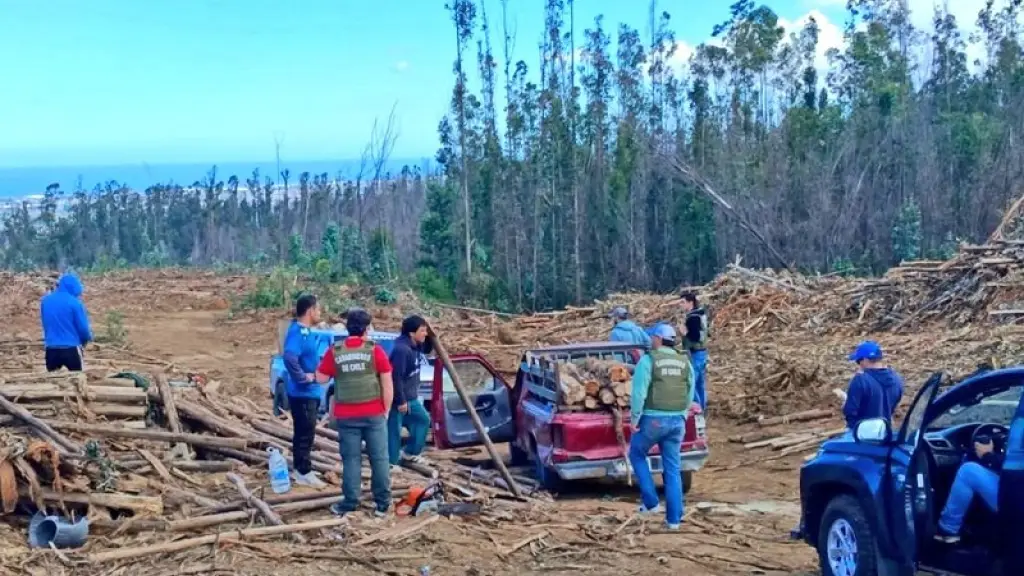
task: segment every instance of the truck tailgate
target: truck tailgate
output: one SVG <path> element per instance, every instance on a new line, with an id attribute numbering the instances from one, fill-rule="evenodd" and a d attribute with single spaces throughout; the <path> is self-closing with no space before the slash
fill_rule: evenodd
<path id="1" fill-rule="evenodd" d="M 589 460 L 605 459 L 623 457 L 623 452 L 615 433 L 612 415 L 606 412 L 563 412 L 555 414 L 552 420 L 555 452 L 555 459 L 565 461 L 584 459 Z M 684 440 L 681 447 L 683 451 L 706 448 L 703 438 L 698 438 L 695 420 L 703 418 L 692 413 L 687 419 Z M 621 410 L 622 417 L 623 435 L 628 445 L 631 435 L 629 410 Z M 654 446 L 650 454 L 658 454 L 658 447 Z"/>

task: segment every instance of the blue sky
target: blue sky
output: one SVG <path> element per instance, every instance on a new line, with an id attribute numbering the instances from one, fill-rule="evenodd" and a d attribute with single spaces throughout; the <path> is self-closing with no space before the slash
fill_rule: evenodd
<path id="1" fill-rule="evenodd" d="M 397 158 L 431 157 L 436 149 L 436 127 L 447 106 L 451 91 L 455 36 L 442 0 L 17 0 L 0 0 L 0 67 L 5 79 L 0 95 L 0 167 L 267 160 L 274 157 L 274 133 L 283 134 L 283 159 L 340 159 L 358 157 L 367 140 L 375 117 L 385 118 L 395 103 L 401 132 L 393 155 Z M 714 24 L 726 18 L 731 0 L 659 0 L 658 9 L 671 12 L 678 40 L 691 46 L 707 39 Z M 576 0 L 577 39 L 600 12 L 610 28 L 623 21 L 647 33 L 648 0 Z M 543 21 L 543 0 L 508 0 L 510 15 L 518 32 L 514 57 L 535 66 Z M 843 20 L 841 0 L 768 0 L 781 16 L 792 21 L 817 8 L 837 24 Z M 486 0 L 496 49 L 500 38 L 500 1 Z"/>

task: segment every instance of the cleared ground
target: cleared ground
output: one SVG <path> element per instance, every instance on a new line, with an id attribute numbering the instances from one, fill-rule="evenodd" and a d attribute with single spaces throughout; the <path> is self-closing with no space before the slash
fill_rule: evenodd
<path id="1" fill-rule="evenodd" d="M 318 574 L 335 572 L 416 574 L 425 565 L 432 574 L 783 574 L 816 575 L 816 554 L 804 544 L 791 542 L 788 535 L 799 519 L 798 470 L 811 448 L 783 456 L 784 450 L 746 448 L 728 438 L 746 434 L 781 435 L 812 426 L 828 429 L 842 425 L 838 418 L 806 424 L 785 424 L 765 429 L 750 421 L 758 416 L 775 417 L 813 408 L 839 410 L 831 388 L 844 388 L 851 371 L 843 356 L 860 336 L 803 333 L 798 330 L 761 333 L 723 330 L 711 347 L 708 430 L 713 458 L 696 478 L 680 533 L 662 533 L 660 520 L 643 521 L 632 516 L 638 499 L 634 488 L 584 483 L 556 500 L 510 510 L 500 521 L 442 520 L 398 543 L 386 542 L 359 552 L 323 538 L 310 547 L 297 547 L 283 540 L 228 545 L 150 558 L 135 564 L 90 568 L 66 566 L 50 552 L 26 552 L 21 522 L 0 523 L 0 536 L 7 545 L 0 555 L 1 565 L 13 573 L 175 574 L 179 573 Z M 253 284 L 253 279 L 184 272 L 127 274 L 87 279 L 86 299 L 97 335 L 116 329 L 119 317 L 126 333 L 123 345 L 100 344 L 105 351 L 116 351 L 109 368 L 170 362 L 174 372 L 199 372 L 220 383 L 220 393 L 244 396 L 270 409 L 266 380 L 268 359 L 276 350 L 276 322 L 281 313 L 230 313 L 229 303 Z M 908 396 L 932 369 L 966 372 L 982 361 L 1006 362 L 1019 358 L 1018 336 L 1012 327 L 998 331 L 965 329 L 880 338 L 910 385 Z M 39 340 L 38 299 L 48 287 L 46 280 L 6 277 L 0 297 L 0 319 L 6 339 Z M 492 320 L 457 316 L 446 311 L 438 321 L 457 352 L 460 326 L 492 326 L 474 333 L 475 350 L 492 353 L 504 370 L 519 348 L 497 333 Z M 393 328 L 412 303 L 402 303 L 380 314 L 379 329 Z M 41 355 L 5 359 L 6 368 L 42 369 Z M 430 455 L 434 458 L 486 459 L 482 452 Z M 533 541 L 509 553 L 516 544 L 532 537 Z M 389 518 L 381 526 L 410 520 Z M 307 519 L 330 516 L 326 510 Z"/>

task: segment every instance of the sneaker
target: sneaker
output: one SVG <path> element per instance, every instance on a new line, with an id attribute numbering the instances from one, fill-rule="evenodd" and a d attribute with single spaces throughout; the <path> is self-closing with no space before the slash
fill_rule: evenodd
<path id="1" fill-rule="evenodd" d="M 341 517 L 345 516 L 354 511 L 348 509 L 343 506 L 342 502 L 336 502 L 330 506 L 330 512 L 336 516 Z"/>
<path id="2" fill-rule="evenodd" d="M 667 523 L 666 526 L 667 530 L 673 531 L 677 531 L 679 530 L 681 525 L 678 523 Z"/>
<path id="3" fill-rule="evenodd" d="M 326 483 L 320 479 L 316 472 L 312 471 L 305 474 L 294 474 L 293 479 L 296 485 L 310 487 L 319 490 L 326 488 Z"/>
<path id="4" fill-rule="evenodd" d="M 662 512 L 662 508 L 659 503 L 654 508 L 648 508 L 642 503 L 638 506 L 637 513 L 641 515 L 649 515 L 658 514 Z"/>
<path id="5" fill-rule="evenodd" d="M 934 537 L 936 541 L 947 544 L 956 544 L 960 542 L 961 538 L 958 534 L 947 534 L 942 532 L 938 532 Z"/>
<path id="6" fill-rule="evenodd" d="M 384 507 L 376 506 L 374 512 L 374 518 L 383 518 L 387 517 L 389 511 L 389 507 Z"/>
<path id="7" fill-rule="evenodd" d="M 424 466 L 431 466 L 431 462 L 424 457 L 420 455 L 410 455 L 403 452 L 401 455 L 401 460 Z"/>

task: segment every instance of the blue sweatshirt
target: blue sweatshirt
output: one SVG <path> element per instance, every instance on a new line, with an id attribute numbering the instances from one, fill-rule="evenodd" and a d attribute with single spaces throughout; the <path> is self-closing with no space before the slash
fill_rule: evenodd
<path id="1" fill-rule="evenodd" d="M 44 347 L 49 348 L 76 348 L 92 341 L 93 337 L 86 309 L 80 298 L 84 288 L 81 282 L 75 274 L 67 273 L 60 278 L 57 288 L 43 297 L 40 304 L 41 321 L 44 338 Z"/>
<path id="2" fill-rule="evenodd" d="M 287 373 L 286 388 L 289 397 L 319 399 L 321 395 L 321 387 L 316 381 L 306 382 L 306 374 L 314 374 L 320 359 L 318 355 L 318 339 L 309 328 L 302 325 L 297 320 L 293 320 L 286 333 L 283 354 L 283 359 Z"/>
<path id="3" fill-rule="evenodd" d="M 899 403 L 903 392 L 903 382 L 900 376 L 889 367 L 863 370 L 854 375 L 849 384 L 847 394 L 847 399 L 844 405 L 843 412 L 848 427 L 852 429 L 862 420 L 873 418 L 884 418 L 890 420 L 896 407 Z"/>
<path id="4" fill-rule="evenodd" d="M 634 322 L 630 320 L 624 320 L 617 323 L 612 330 L 610 335 L 609 340 L 613 342 L 622 342 L 646 346 L 650 346 L 651 342 L 650 337 L 643 329 Z"/>
<path id="5" fill-rule="evenodd" d="M 680 412 L 652 410 L 644 408 L 649 391 L 652 377 L 653 362 L 649 354 L 644 354 L 637 364 L 632 377 L 631 392 L 631 423 L 636 427 L 639 423 L 641 416 L 681 416 L 685 417 L 693 400 L 695 389 L 695 374 L 691 363 L 689 368 L 690 388 L 690 396 L 686 404 L 688 410 Z M 668 349 L 674 354 L 679 355 L 679 352 L 673 349 Z"/>

